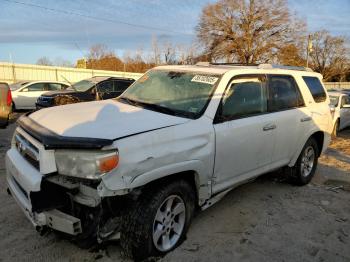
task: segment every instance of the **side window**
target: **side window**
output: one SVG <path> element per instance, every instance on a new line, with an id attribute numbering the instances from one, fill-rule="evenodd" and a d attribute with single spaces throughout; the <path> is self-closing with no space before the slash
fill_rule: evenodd
<path id="1" fill-rule="evenodd" d="M 38 83 L 31 85 L 27 87 L 28 91 L 43 91 L 48 89 L 45 89 L 45 84 L 47 87 L 47 84 L 45 83 Z"/>
<path id="2" fill-rule="evenodd" d="M 97 90 L 98 92 L 105 93 L 109 93 L 113 92 L 113 81 L 106 81 L 102 82 L 102 83 L 98 85 Z"/>
<path id="3" fill-rule="evenodd" d="M 261 114 L 267 112 L 267 102 L 265 88 L 265 77 L 254 76 L 250 77 L 240 77 L 235 79 L 231 82 L 229 87 L 226 91 L 221 104 L 218 114 L 218 116 L 221 121 L 230 120 L 252 116 Z"/>
<path id="4" fill-rule="evenodd" d="M 350 97 L 347 96 L 343 96 L 341 102 L 341 106 L 342 108 L 345 104 L 346 105 L 350 104 Z"/>
<path id="5" fill-rule="evenodd" d="M 132 82 L 128 81 L 125 81 L 121 80 L 122 81 L 114 81 L 114 91 L 117 92 L 123 92 L 130 86 Z"/>
<path id="6" fill-rule="evenodd" d="M 61 90 L 61 84 L 55 83 L 50 83 L 49 86 L 49 90 L 52 90 L 50 91 L 55 90 Z"/>
<path id="7" fill-rule="evenodd" d="M 269 95 L 268 102 L 268 108 L 270 112 L 274 112 L 279 111 L 286 110 L 302 106 L 304 106 L 304 102 L 301 94 L 299 88 L 298 88 L 294 79 L 292 76 L 280 75 L 273 75 L 268 77 L 268 91 Z"/>
<path id="8" fill-rule="evenodd" d="M 304 76 L 303 79 L 308 87 L 316 103 L 323 102 L 327 99 L 326 93 L 320 81 L 317 77 L 314 77 Z"/>

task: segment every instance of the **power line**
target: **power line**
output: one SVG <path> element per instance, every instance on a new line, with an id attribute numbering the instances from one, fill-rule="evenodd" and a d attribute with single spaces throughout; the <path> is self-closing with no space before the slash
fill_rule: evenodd
<path id="1" fill-rule="evenodd" d="M 125 22 L 118 20 L 111 19 L 107 18 L 103 18 L 85 14 L 77 13 L 78 12 L 69 11 L 61 9 L 57 9 L 36 4 L 31 3 L 27 3 L 14 0 L 0 0 L 1 1 L 27 6 L 35 8 L 41 9 L 58 13 L 62 13 L 68 15 L 73 15 L 82 17 L 95 20 L 108 22 L 117 24 L 121 24 L 137 28 L 148 29 L 148 30 L 159 31 L 163 32 L 179 34 L 184 35 L 192 35 L 184 32 L 179 32 L 172 30 L 167 29 L 137 24 Z"/>

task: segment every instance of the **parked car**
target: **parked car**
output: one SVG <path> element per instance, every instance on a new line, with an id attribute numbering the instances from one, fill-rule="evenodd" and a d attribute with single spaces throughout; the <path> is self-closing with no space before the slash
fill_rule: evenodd
<path id="1" fill-rule="evenodd" d="M 7 126 L 9 119 L 9 118 L 11 111 L 12 100 L 11 91 L 8 84 L 3 82 L 0 82 L 0 128 L 3 128 Z"/>
<path id="2" fill-rule="evenodd" d="M 278 67 L 270 65 L 248 66 L 225 66 L 202 63 L 195 66 L 167 66 L 157 67 L 149 71 L 132 85 L 118 98 L 104 101 L 75 104 L 41 110 L 22 117 L 15 132 L 12 147 L 6 154 L 7 181 L 9 190 L 29 219 L 39 231 L 46 227 L 69 234 L 79 246 L 86 246 L 97 240 L 101 242 L 118 237 L 126 254 L 138 261 L 150 256 L 161 256 L 177 247 L 184 239 L 195 211 L 199 209 L 205 209 L 214 204 L 233 188 L 258 176 L 283 167 L 297 185 L 305 185 L 311 180 L 315 172 L 320 154 L 325 151 L 329 143 L 332 124 L 328 95 L 322 84 L 322 75 L 302 68 Z"/>
<path id="3" fill-rule="evenodd" d="M 343 129 L 349 126 L 350 126 L 350 95 L 346 93 L 342 92 L 329 92 L 331 111 L 332 109 L 333 129 L 333 136 L 337 136 L 338 132 Z"/>
<path id="4" fill-rule="evenodd" d="M 99 76 L 83 80 L 76 83 L 70 87 L 64 90 L 49 92 L 45 93 L 38 98 L 36 105 L 37 109 L 54 106 L 81 102 L 85 102 L 97 100 L 103 100 L 117 97 L 127 89 L 135 80 L 127 78 L 120 78 L 105 76 Z"/>
<path id="5" fill-rule="evenodd" d="M 51 81 L 21 81 L 10 86 L 12 92 L 13 100 L 13 110 L 26 109 L 36 109 L 35 104 L 39 96 L 48 91 L 55 90 L 62 90 L 68 87 L 69 85 L 65 83 L 61 82 Z"/>

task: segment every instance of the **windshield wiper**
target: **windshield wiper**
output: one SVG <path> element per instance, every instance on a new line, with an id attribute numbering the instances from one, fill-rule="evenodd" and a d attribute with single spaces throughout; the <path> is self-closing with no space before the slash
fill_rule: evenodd
<path id="1" fill-rule="evenodd" d="M 164 113 L 170 115 L 184 117 L 190 118 L 194 118 L 195 117 L 193 113 L 179 110 L 173 109 L 166 107 L 161 106 L 157 104 L 152 104 L 144 102 L 134 100 L 124 97 L 119 97 L 118 100 L 122 100 L 127 103 L 131 105 L 137 106 L 154 111 Z"/>
<path id="2" fill-rule="evenodd" d="M 122 100 L 122 102 L 125 102 L 130 105 L 137 105 L 138 103 L 137 101 L 129 99 L 130 98 L 123 97 L 119 97 L 115 100 L 120 100 L 118 101 Z"/>

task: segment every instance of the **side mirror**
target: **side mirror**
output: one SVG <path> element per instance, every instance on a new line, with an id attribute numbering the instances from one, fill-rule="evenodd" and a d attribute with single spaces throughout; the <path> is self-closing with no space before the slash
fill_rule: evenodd
<path id="1" fill-rule="evenodd" d="M 91 91 L 92 96 L 93 95 L 96 95 L 97 91 L 95 86 Z"/>
<path id="2" fill-rule="evenodd" d="M 27 86 L 26 88 L 22 89 L 21 92 L 28 92 L 29 90 Z"/>

